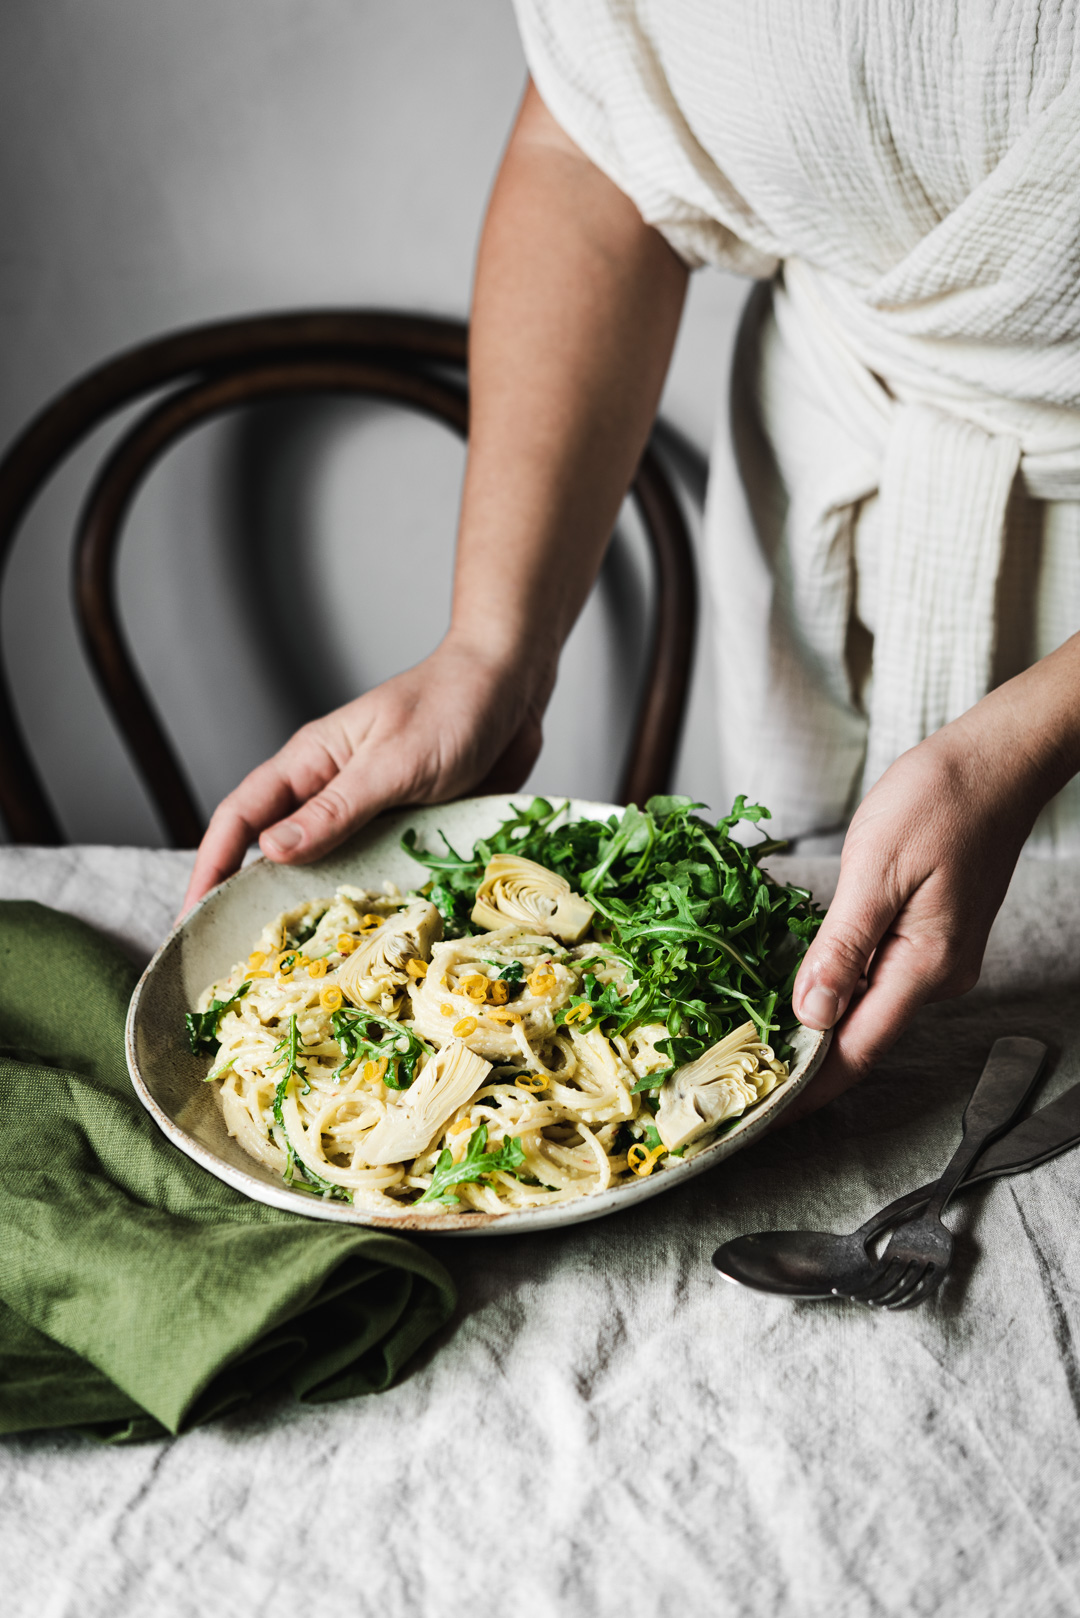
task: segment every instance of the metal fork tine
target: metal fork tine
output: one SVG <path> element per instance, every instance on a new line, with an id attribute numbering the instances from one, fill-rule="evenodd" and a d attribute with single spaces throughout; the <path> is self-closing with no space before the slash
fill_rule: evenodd
<path id="1" fill-rule="evenodd" d="M 913 1261 L 899 1283 L 887 1293 L 878 1295 L 874 1305 L 892 1310 L 903 1305 L 904 1301 L 920 1286 L 926 1275 L 927 1266 Z"/>
<path id="2" fill-rule="evenodd" d="M 894 1301 L 906 1296 L 913 1286 L 918 1284 L 924 1272 L 924 1266 L 913 1260 L 903 1265 L 901 1272 L 895 1279 L 892 1285 L 886 1286 L 879 1283 L 868 1300 L 872 1307 L 894 1307 Z"/>
<path id="3" fill-rule="evenodd" d="M 906 1263 L 895 1260 L 885 1262 L 884 1267 L 867 1286 L 847 1294 L 851 1300 L 871 1304 L 882 1290 L 892 1290 L 900 1276 L 907 1267 Z"/>
<path id="4" fill-rule="evenodd" d="M 888 1304 L 889 1308 L 894 1310 L 910 1308 L 923 1302 L 939 1287 L 946 1273 L 945 1267 L 930 1264 L 915 1285 L 907 1294 L 898 1301 Z"/>

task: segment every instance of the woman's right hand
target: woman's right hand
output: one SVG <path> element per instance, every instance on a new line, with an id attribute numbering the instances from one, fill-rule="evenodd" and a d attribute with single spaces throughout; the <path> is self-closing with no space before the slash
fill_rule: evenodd
<path id="1" fill-rule="evenodd" d="M 301 865 L 325 855 L 380 811 L 399 804 L 432 804 L 475 791 L 512 791 L 525 781 L 543 742 L 541 720 L 555 674 L 543 664 L 517 669 L 449 636 L 438 649 L 421 663 L 299 730 L 277 754 L 251 772 L 217 807 L 201 844 L 183 907 L 184 912 L 239 866 L 249 846 L 257 840 L 268 859 Z"/>
<path id="2" fill-rule="evenodd" d="M 469 447 L 460 523 L 450 632 L 436 652 L 407 672 L 300 730 L 275 757 L 252 772 L 217 808 L 199 851 L 184 908 L 237 868 L 257 837 L 266 856 L 284 863 L 306 863 L 326 853 L 380 811 L 394 805 L 434 803 L 479 790 L 510 790 L 522 785 L 541 747 L 541 721 L 561 649 L 594 581 L 608 537 L 648 436 L 678 326 L 689 271 L 630 201 L 567 137 L 529 86 L 493 192 L 478 262 L 469 350 L 470 404 Z"/>

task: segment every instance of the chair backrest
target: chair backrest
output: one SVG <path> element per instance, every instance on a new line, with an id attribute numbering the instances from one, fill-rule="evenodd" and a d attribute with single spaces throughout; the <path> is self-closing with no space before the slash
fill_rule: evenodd
<path id="1" fill-rule="evenodd" d="M 280 314 L 200 325 L 133 348 L 92 371 L 59 396 L 32 421 L 0 462 L 0 569 L 4 569 L 21 521 L 41 488 L 77 444 L 103 420 L 147 395 L 155 395 L 153 406 L 114 444 L 86 499 L 78 524 L 74 560 L 76 605 L 82 641 L 101 690 L 175 847 L 195 846 L 204 828 L 187 779 L 135 668 L 117 612 L 116 565 L 122 527 L 142 480 L 164 452 L 197 425 L 243 406 L 311 394 L 361 395 L 405 405 L 441 421 L 464 438 L 468 431 L 467 327 L 463 322 L 376 311 L 317 311 Z M 667 787 L 685 707 L 696 622 L 696 583 L 691 546 L 679 502 L 651 446 L 641 460 L 631 491 L 648 539 L 654 574 L 651 649 L 618 800 L 640 802 Z M 65 840 L 24 740 L 0 662 L 0 809 L 13 842 L 55 845 Z"/>

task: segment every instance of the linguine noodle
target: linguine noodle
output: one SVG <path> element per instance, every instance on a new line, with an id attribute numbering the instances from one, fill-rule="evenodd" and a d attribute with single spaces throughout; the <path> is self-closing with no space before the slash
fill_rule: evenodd
<path id="1" fill-rule="evenodd" d="M 691 813 L 689 800 L 659 799 L 618 819 L 549 829 L 558 812 L 540 798 L 467 856 L 418 852 L 408 834 L 404 843 L 436 876 L 420 893 L 340 887 L 332 897 L 307 901 L 269 921 L 246 959 L 206 990 L 187 1022 L 193 1050 L 214 1052 L 208 1079 L 217 1083 L 227 1128 L 247 1152 L 298 1188 L 384 1214 L 413 1207 L 499 1214 L 593 1195 L 693 1156 L 788 1077 L 783 1030 L 794 1026 L 789 990 L 803 949 L 819 918 L 804 890 L 778 887 L 757 869 L 755 852 L 731 842 L 731 825 L 765 813 L 741 805 L 713 830 Z M 560 872 L 521 855 L 522 849 L 547 855 Z"/>

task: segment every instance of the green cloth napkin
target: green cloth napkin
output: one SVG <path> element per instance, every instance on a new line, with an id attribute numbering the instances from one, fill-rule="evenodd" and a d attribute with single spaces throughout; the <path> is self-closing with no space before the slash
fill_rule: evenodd
<path id="1" fill-rule="evenodd" d="M 86 925 L 38 904 L 0 901 L 0 1433 L 72 1425 L 111 1441 L 175 1434 L 284 1382 L 304 1401 L 325 1401 L 384 1390 L 425 1340 L 450 1318 L 456 1299 L 450 1276 L 436 1260 L 402 1237 L 302 1218 L 254 1203 L 202 1170 L 163 1138 L 133 1094 L 124 1058 L 124 1022 L 136 972 L 117 948 Z"/>

